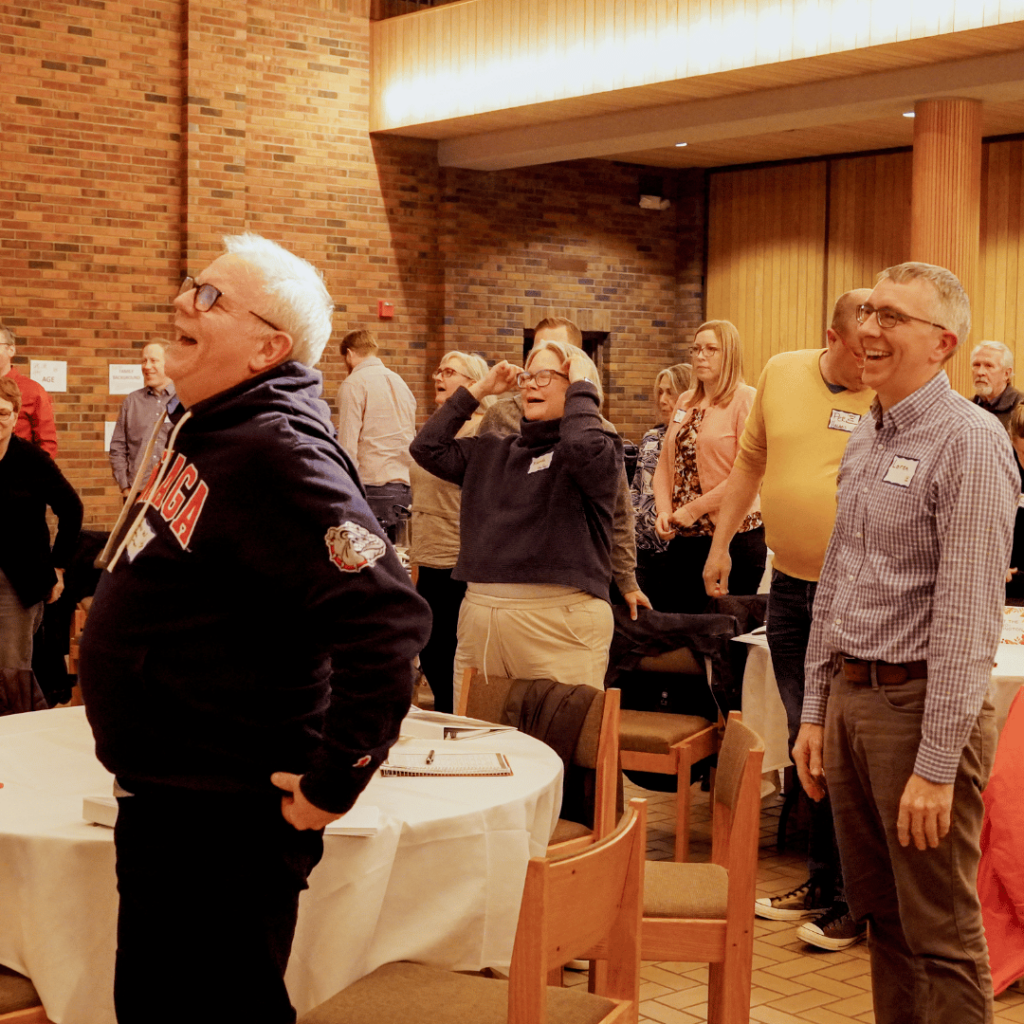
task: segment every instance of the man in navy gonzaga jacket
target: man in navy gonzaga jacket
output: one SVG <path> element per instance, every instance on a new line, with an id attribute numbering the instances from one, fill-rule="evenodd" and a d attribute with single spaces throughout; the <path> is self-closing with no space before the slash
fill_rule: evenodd
<path id="1" fill-rule="evenodd" d="M 131 495 L 100 562 L 106 565 L 83 639 L 80 677 L 99 758 L 116 777 L 120 800 L 115 836 L 120 903 L 114 999 L 120 1024 L 239 1020 L 280 1024 L 296 1020 L 283 981 L 295 925 L 299 893 L 322 853 L 322 828 L 349 810 L 396 738 L 413 689 L 411 663 L 428 634 L 429 612 L 376 523 L 350 460 L 336 442 L 315 365 L 331 332 L 332 302 L 316 269 L 258 235 L 225 238 L 228 251 L 183 287 L 174 304 L 175 335 L 165 361 L 182 406 L 162 461 L 138 496 Z"/>

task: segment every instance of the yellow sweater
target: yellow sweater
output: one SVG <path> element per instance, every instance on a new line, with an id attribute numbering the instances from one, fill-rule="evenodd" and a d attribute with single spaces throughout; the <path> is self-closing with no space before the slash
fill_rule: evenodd
<path id="1" fill-rule="evenodd" d="M 742 436 L 736 465 L 752 473 L 764 473 L 760 499 L 768 547 L 774 552 L 774 567 L 793 577 L 814 582 L 819 576 L 836 514 L 837 470 L 851 432 L 861 416 L 867 413 L 875 394 L 870 390 L 833 394 L 824 383 L 819 367 L 822 349 L 788 351 L 770 358 L 761 375 L 754 402 Z"/>

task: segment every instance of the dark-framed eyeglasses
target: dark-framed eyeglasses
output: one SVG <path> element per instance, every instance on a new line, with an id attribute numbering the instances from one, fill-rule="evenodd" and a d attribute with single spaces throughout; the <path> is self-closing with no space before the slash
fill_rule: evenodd
<path id="1" fill-rule="evenodd" d="M 864 324 L 874 314 L 880 327 L 884 329 L 892 329 L 904 322 L 912 321 L 921 322 L 943 330 L 947 330 L 946 326 L 888 308 L 876 309 L 868 304 L 861 304 L 856 311 L 856 319 L 859 324 Z"/>
<path id="2" fill-rule="evenodd" d="M 532 383 L 539 388 L 547 387 L 555 376 L 570 380 L 567 374 L 557 371 L 549 369 L 541 369 L 534 373 L 524 372 L 519 373 L 516 377 L 516 384 L 519 389 L 524 389 Z"/>
<path id="3" fill-rule="evenodd" d="M 450 380 L 454 375 L 466 377 L 466 375 L 450 366 L 444 366 L 436 369 L 431 375 L 432 378 L 439 378 L 445 380 Z"/>
<path id="4" fill-rule="evenodd" d="M 192 276 L 187 276 L 183 281 L 177 295 L 179 297 L 194 289 L 194 308 L 199 312 L 207 312 L 213 307 L 224 293 L 210 283 L 198 284 Z M 268 326 L 275 330 L 281 329 L 252 310 L 245 310 Z"/>

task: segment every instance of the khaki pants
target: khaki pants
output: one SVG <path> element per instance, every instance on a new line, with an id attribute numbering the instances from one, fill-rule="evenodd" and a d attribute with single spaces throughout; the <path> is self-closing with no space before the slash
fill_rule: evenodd
<path id="1" fill-rule="evenodd" d="M 896 828 L 900 797 L 913 768 L 920 738 L 927 679 L 913 679 L 898 685 L 853 684 L 843 676 L 833 683 L 828 705 L 824 755 L 848 902 L 855 917 L 869 920 L 875 1024 L 989 1024 L 992 1019 L 992 986 L 976 884 L 983 808 L 981 793 L 991 770 L 996 740 L 993 710 L 987 700 L 963 750 L 955 782 L 950 833 L 933 850 L 899 845 Z"/>
<path id="2" fill-rule="evenodd" d="M 584 592 L 559 587 L 505 586 L 470 584 L 460 611 L 454 681 L 456 708 L 458 704 L 464 670 L 472 666 L 489 676 L 530 679 L 546 678 L 571 685 L 589 685 L 602 690 L 615 621 L 609 603 Z"/>

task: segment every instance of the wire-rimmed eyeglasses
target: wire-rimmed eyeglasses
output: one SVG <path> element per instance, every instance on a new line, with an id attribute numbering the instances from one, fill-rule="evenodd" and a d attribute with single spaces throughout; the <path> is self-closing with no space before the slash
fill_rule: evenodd
<path id="1" fill-rule="evenodd" d="M 861 304 L 856 311 L 856 319 L 859 324 L 864 324 L 874 314 L 880 327 L 884 329 L 891 329 L 903 322 L 912 321 L 921 322 L 943 330 L 947 330 L 946 326 L 888 308 L 876 309 L 868 304 Z"/>

